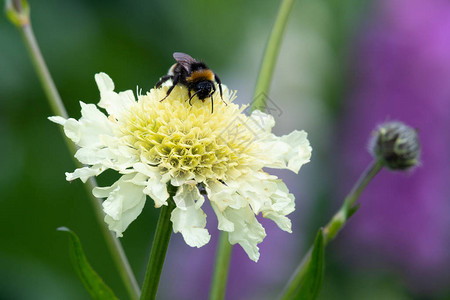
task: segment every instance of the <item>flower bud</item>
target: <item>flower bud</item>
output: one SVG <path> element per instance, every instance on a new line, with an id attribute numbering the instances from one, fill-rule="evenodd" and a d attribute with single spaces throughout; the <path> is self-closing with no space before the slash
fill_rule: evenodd
<path id="1" fill-rule="evenodd" d="M 375 157 L 391 170 L 405 170 L 418 165 L 420 156 L 420 146 L 416 130 L 400 122 L 395 121 L 381 124 L 374 133 L 374 136 L 370 143 L 370 149 Z"/>
<path id="2" fill-rule="evenodd" d="M 9 19 L 14 25 L 18 27 L 22 27 L 30 24 L 30 11 L 28 3 L 26 0 L 6 0 L 5 4 L 5 8 L 6 14 Z"/>

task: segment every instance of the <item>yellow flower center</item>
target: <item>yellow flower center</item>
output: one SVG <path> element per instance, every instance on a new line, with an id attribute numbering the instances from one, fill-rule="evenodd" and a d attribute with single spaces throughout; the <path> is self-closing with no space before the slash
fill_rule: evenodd
<path id="1" fill-rule="evenodd" d="M 125 112 L 119 123 L 123 141 L 129 146 L 136 150 L 142 161 L 154 166 L 158 166 L 173 176 L 193 177 L 198 183 L 210 178 L 224 180 L 238 176 L 254 165 L 257 148 L 252 142 L 256 135 L 246 124 L 248 118 L 242 112 L 242 108 L 232 102 L 234 95 L 225 90 L 222 100 L 217 92 L 213 95 L 215 112 L 211 113 L 211 98 L 206 98 L 204 102 L 195 97 L 191 100 L 192 106 L 188 102 L 187 88 L 180 86 L 175 87 L 169 97 L 161 101 L 166 95 L 167 86 L 157 89 L 153 89 L 144 96 L 139 96 L 138 102 Z"/>

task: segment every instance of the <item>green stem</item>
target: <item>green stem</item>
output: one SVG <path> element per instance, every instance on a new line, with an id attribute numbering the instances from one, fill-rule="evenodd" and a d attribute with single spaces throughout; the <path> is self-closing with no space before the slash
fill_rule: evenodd
<path id="1" fill-rule="evenodd" d="M 350 192 L 345 199 L 341 207 L 324 229 L 324 241 L 325 245 L 335 238 L 338 233 L 343 227 L 348 219 L 353 215 L 357 208 L 355 204 L 357 200 L 367 185 L 382 168 L 383 164 L 377 161 L 373 161 L 361 175 L 357 182 L 355 184 Z M 304 257 L 291 278 L 285 287 L 279 300 L 288 300 L 293 299 L 304 278 L 309 264 L 311 260 L 312 248 L 311 248 Z"/>
<path id="2" fill-rule="evenodd" d="M 352 189 L 345 199 L 341 207 L 337 213 L 333 217 L 324 229 L 325 245 L 330 241 L 335 238 L 338 233 L 358 207 L 354 205 L 359 197 L 368 184 L 378 172 L 382 169 L 383 165 L 380 161 L 373 161 L 365 170 L 361 175 L 358 180 L 354 185 Z"/>
<path id="3" fill-rule="evenodd" d="M 253 102 L 251 106 L 251 111 L 256 110 L 264 111 L 266 106 L 266 96 L 268 93 L 280 47 L 282 38 L 284 34 L 288 18 L 292 7 L 295 0 L 283 0 L 279 9 L 271 34 L 267 43 L 263 59 L 261 64 L 253 98 Z M 228 233 L 222 232 L 220 238 L 217 250 L 213 279 L 211 284 L 210 297 L 211 300 L 217 300 L 224 299 L 226 289 L 228 273 L 232 250 L 232 245 L 228 242 Z"/>
<path id="4" fill-rule="evenodd" d="M 31 24 L 23 26 L 21 32 L 30 55 L 36 71 L 48 100 L 50 106 L 52 111 L 58 115 L 67 118 L 69 117 L 62 101 L 52 78 L 46 65 L 43 57 L 41 53 L 32 29 Z"/>
<path id="5" fill-rule="evenodd" d="M 211 287 L 209 299 L 212 300 L 219 300 L 224 299 L 226 290 L 228 274 L 229 266 L 233 247 L 228 240 L 228 232 L 221 232 L 221 233 L 216 255 L 214 271 Z"/>
<path id="6" fill-rule="evenodd" d="M 91 178 L 85 185 L 87 191 L 96 216 L 97 221 L 101 229 L 103 236 L 123 282 L 126 288 L 130 299 L 137 299 L 140 292 L 138 285 L 120 242 L 107 227 L 104 221 L 104 215 L 100 200 L 96 198 L 92 195 L 93 188 L 97 186 L 95 179 Z M 53 114 L 68 118 L 67 113 L 41 53 L 32 29 L 29 19 L 18 27 L 20 30 L 30 56 L 45 93 Z M 83 167 L 74 157 L 76 150 L 75 145 L 66 137 L 61 129 L 63 135 L 66 143 L 77 167 Z"/>
<path id="7" fill-rule="evenodd" d="M 123 283 L 125 285 L 129 298 L 133 300 L 139 300 L 140 288 L 129 263 L 125 252 L 120 241 L 115 237 L 113 232 L 109 230 L 104 220 L 104 214 L 101 201 L 93 196 L 92 192 L 93 188 L 97 186 L 97 184 L 94 178 L 90 178 L 84 186 L 89 197 L 92 206 L 94 210 L 95 215 L 103 236 Z"/>
<path id="8" fill-rule="evenodd" d="M 171 214 L 175 206 L 172 196 L 168 199 L 168 205 L 162 207 L 159 218 L 152 246 L 142 289 L 141 300 L 151 300 L 155 299 L 163 266 L 171 235 L 172 231 L 172 224 L 170 220 Z"/>
<path id="9" fill-rule="evenodd" d="M 266 106 L 266 101 L 273 75 L 276 61 L 280 50 L 282 40 L 286 27 L 288 18 L 295 0 L 283 0 L 280 6 L 277 17 L 267 44 L 265 50 L 264 56 L 261 64 L 257 81 L 253 97 L 253 102 L 251 106 L 251 111 L 256 110 L 264 111 Z"/>

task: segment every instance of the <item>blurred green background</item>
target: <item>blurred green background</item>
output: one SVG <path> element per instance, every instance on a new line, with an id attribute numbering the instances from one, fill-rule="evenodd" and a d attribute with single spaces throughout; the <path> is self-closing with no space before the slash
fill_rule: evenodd
<path id="1" fill-rule="evenodd" d="M 250 103 L 259 65 L 279 5 L 279 1 L 204 1 L 30 1 L 33 28 L 43 54 L 70 116 L 80 118 L 79 102 L 96 103 L 100 98 L 94 79 L 95 72 L 107 72 L 115 82 L 117 91 L 142 89 L 148 91 L 173 63 L 172 53 L 176 51 L 186 52 L 196 58 L 205 60 L 227 86 L 238 91 L 238 103 Z M 46 119 L 52 114 L 18 31 L 3 16 L 0 20 L 0 176 L 0 299 L 89 299 L 88 295 L 72 268 L 69 258 L 67 236 L 55 229 L 66 225 L 79 235 L 91 264 L 121 299 L 126 299 L 125 290 L 116 274 L 81 182 L 66 182 L 64 173 L 75 168 L 56 125 Z M 230 291 L 228 299 L 274 299 L 311 242 L 318 226 L 325 224 L 342 198 L 338 191 L 342 181 L 334 146 L 338 140 L 343 109 L 354 86 L 353 75 L 358 39 L 371 24 L 376 22 L 378 2 L 350 0 L 301 0 L 294 5 L 274 77 L 270 97 L 282 110 L 283 114 L 277 117 L 276 134 L 285 134 L 295 129 L 306 129 L 314 150 L 312 161 L 297 175 L 280 172 L 297 199 L 297 210 L 293 217 L 295 235 L 287 236 L 292 254 L 265 271 L 273 274 L 273 282 L 253 280 L 245 293 Z M 414 289 L 393 264 L 391 268 L 358 268 L 341 256 L 352 243 L 340 244 L 339 240 L 328 249 L 326 276 L 321 299 L 450 299 L 446 288 Z M 198 299 L 195 293 L 183 293 L 183 280 L 196 272 L 177 273 L 177 267 L 197 253 L 210 253 L 204 262 L 208 278 L 212 269 L 215 245 L 213 240 L 203 249 L 191 249 L 180 241 L 180 235 L 173 235 L 158 299 Z M 152 206 L 147 204 L 139 218 L 128 228 L 121 240 L 138 280 L 142 281 L 158 213 Z M 378 256 L 360 252 L 358 259 L 377 263 Z M 109 185 L 115 174 L 107 174 L 99 178 L 99 185 Z M 206 296 L 209 283 L 199 279 L 196 283 Z M 265 244 L 271 241 L 268 235 Z"/>

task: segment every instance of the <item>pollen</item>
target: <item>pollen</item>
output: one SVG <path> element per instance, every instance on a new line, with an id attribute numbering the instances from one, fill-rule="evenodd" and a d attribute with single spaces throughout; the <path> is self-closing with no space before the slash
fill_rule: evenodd
<path id="1" fill-rule="evenodd" d="M 223 97 L 226 105 L 217 94 L 212 97 L 216 99 L 214 114 L 210 112 L 210 97 L 203 102 L 194 97 L 191 105 L 185 100 L 189 99 L 187 88 L 178 85 L 164 101 L 159 101 L 166 96 L 167 86 L 152 90 L 145 95 L 140 96 L 137 102 L 125 113 L 119 122 L 121 140 L 137 154 L 147 165 L 160 167 L 163 172 L 167 173 L 172 177 L 178 177 L 185 180 L 192 179 L 199 183 L 211 179 L 226 181 L 246 173 L 255 163 L 258 151 L 257 146 L 251 142 L 255 137 L 255 132 L 247 125 L 248 119 L 242 111 L 245 107 L 240 107 L 232 102 L 235 97 L 233 93 L 226 89 Z"/>

